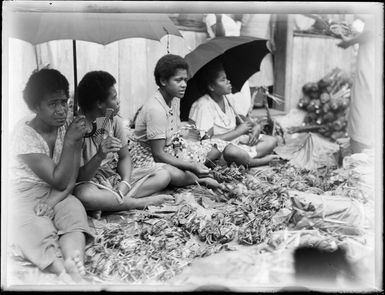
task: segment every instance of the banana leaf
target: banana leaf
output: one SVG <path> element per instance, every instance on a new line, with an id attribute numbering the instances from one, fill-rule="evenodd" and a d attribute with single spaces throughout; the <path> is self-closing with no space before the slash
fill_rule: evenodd
<path id="1" fill-rule="evenodd" d="M 305 134 L 300 134 L 295 137 L 287 138 L 287 144 L 276 147 L 274 150 L 280 157 L 289 161 L 289 163 L 296 167 L 311 170 L 315 170 L 324 167 L 333 167 L 337 166 L 337 158 L 333 155 L 339 151 L 339 145 L 333 143 L 314 133 L 309 132 Z"/>

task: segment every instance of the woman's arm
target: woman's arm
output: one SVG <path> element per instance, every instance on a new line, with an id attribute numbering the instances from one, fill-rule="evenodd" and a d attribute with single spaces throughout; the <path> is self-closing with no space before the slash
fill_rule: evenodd
<path id="1" fill-rule="evenodd" d="M 72 176 L 69 184 L 65 190 L 61 191 L 54 189 L 51 190 L 48 198 L 45 202 L 41 202 L 37 204 L 38 205 L 34 208 L 37 215 L 50 215 L 49 213 L 56 205 L 67 197 L 72 191 L 75 185 L 79 169 L 80 164 L 81 150 L 77 149 L 73 156 L 73 169 L 70 175 Z M 53 210 L 52 213 L 53 215 Z"/>
<path id="2" fill-rule="evenodd" d="M 82 123 L 84 119 L 83 117 L 77 117 L 70 125 L 64 137 L 62 153 L 58 164 L 56 164 L 48 155 L 38 153 L 18 155 L 29 167 L 35 174 L 51 186 L 56 189 L 61 191 L 66 189 L 70 182 L 72 174 L 71 172 L 73 168 L 73 157 L 77 150 L 81 150 L 81 145 L 85 129 Z"/>
<path id="3" fill-rule="evenodd" d="M 131 158 L 129 154 L 128 148 L 129 147 L 125 146 L 118 152 L 119 156 L 119 162 L 118 160 L 117 170 L 122 180 L 127 181 L 129 181 L 131 177 L 132 169 L 132 163 Z"/>
<path id="4" fill-rule="evenodd" d="M 165 143 L 165 139 L 157 139 L 155 140 L 151 140 L 150 143 L 152 154 L 156 162 L 160 162 L 169 164 L 182 170 L 186 170 L 195 173 L 198 177 L 207 176 L 209 171 L 209 169 L 202 164 L 191 161 L 186 161 L 176 158 L 169 154 L 164 151 Z"/>
<path id="5" fill-rule="evenodd" d="M 227 141 L 231 141 L 235 139 L 244 134 L 249 134 L 252 130 L 253 125 L 251 122 L 247 121 L 245 121 L 245 122 L 238 125 L 235 129 L 225 133 L 218 135 L 213 135 L 212 138 L 216 138 L 221 139 Z M 208 132 L 209 136 L 213 134 L 213 128 L 211 128 Z"/>
<path id="6" fill-rule="evenodd" d="M 212 29 L 215 34 L 216 38 L 217 37 L 225 36 L 226 34 L 223 22 L 222 21 L 222 14 L 217 14 L 215 15 L 216 19 L 216 23 L 211 26 Z"/>
<path id="7" fill-rule="evenodd" d="M 213 128 L 212 128 L 208 131 L 208 135 L 212 137 L 210 138 L 217 138 L 226 141 L 231 141 L 237 138 L 243 134 L 240 130 L 241 129 L 235 128 L 235 129 L 225 133 L 218 135 L 213 135 Z"/>
<path id="8" fill-rule="evenodd" d="M 126 195 L 131 189 L 131 188 L 130 184 L 129 184 L 132 172 L 132 163 L 127 146 L 124 146 L 119 152 L 119 159 L 117 167 L 118 172 L 121 177 L 121 181 L 118 185 L 118 191 L 119 191 L 124 195 Z"/>
<path id="9" fill-rule="evenodd" d="M 104 139 L 99 146 L 97 153 L 86 163 L 79 169 L 78 181 L 88 181 L 92 179 L 96 173 L 97 170 L 104 159 L 106 159 L 108 152 L 119 152 L 122 147 L 121 141 L 114 137 L 109 136 Z"/>
<path id="10" fill-rule="evenodd" d="M 346 37 L 342 35 L 342 40 L 341 42 L 337 44 L 337 46 L 342 48 L 345 49 L 357 43 L 359 44 L 363 44 L 366 43 L 373 38 L 373 33 L 372 31 L 368 29 L 363 29 L 365 30 L 361 33 L 353 37 Z"/>

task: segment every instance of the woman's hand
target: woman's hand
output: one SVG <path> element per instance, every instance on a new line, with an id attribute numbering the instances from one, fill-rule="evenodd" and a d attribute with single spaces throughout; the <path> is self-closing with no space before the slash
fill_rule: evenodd
<path id="1" fill-rule="evenodd" d="M 46 216 L 50 218 L 51 219 L 53 219 L 54 215 L 54 211 L 52 207 L 48 204 L 45 202 L 39 202 L 34 208 L 35 214 L 38 216 Z"/>
<path id="2" fill-rule="evenodd" d="M 117 152 L 122 148 L 122 144 L 120 140 L 119 139 L 114 137 L 108 136 L 107 138 L 103 139 L 99 146 L 97 154 L 102 158 L 105 159 L 108 153 L 113 152 Z"/>
<path id="3" fill-rule="evenodd" d="M 86 120 L 84 115 L 80 115 L 73 120 L 69 126 L 65 135 L 66 139 L 73 143 L 75 143 L 81 141 L 86 133 Z"/>
<path id="4" fill-rule="evenodd" d="M 252 132 L 250 133 L 249 138 L 248 145 L 250 145 L 251 146 L 256 144 L 259 140 L 259 136 L 262 129 L 260 124 L 256 124 L 254 127 Z"/>
<path id="5" fill-rule="evenodd" d="M 190 171 L 192 172 L 198 176 L 200 178 L 208 176 L 210 171 L 205 165 L 196 162 L 196 163 L 193 164 L 193 169 Z"/>
<path id="6" fill-rule="evenodd" d="M 353 40 L 354 38 L 347 37 L 343 35 L 341 35 L 342 41 L 337 44 L 337 46 L 343 49 L 345 49 L 353 45 L 354 44 Z"/>
<path id="7" fill-rule="evenodd" d="M 252 133 L 249 135 L 249 139 L 248 144 L 249 146 L 253 146 L 257 144 L 259 140 L 259 135 L 256 135 Z"/>
<path id="8" fill-rule="evenodd" d="M 253 126 L 252 122 L 247 121 L 237 126 L 236 130 L 241 134 L 247 134 L 251 132 L 253 127 Z"/>

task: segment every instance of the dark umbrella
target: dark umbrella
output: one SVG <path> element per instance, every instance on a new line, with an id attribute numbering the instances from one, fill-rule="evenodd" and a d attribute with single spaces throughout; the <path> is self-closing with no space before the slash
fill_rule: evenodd
<path id="1" fill-rule="evenodd" d="M 205 66 L 209 63 L 218 61 L 222 62 L 228 78 L 231 81 L 233 93 L 240 91 L 243 85 L 252 75 L 260 70 L 260 65 L 263 59 L 269 52 L 267 45 L 268 40 L 250 37 L 242 36 L 240 37 L 218 37 L 201 44 L 194 50 L 185 56 L 185 59 L 189 65 L 189 77 L 191 77 L 187 84 L 186 92 L 184 97 L 181 101 L 181 121 L 187 121 L 190 109 L 194 101 L 204 94 L 204 91 L 199 88 L 197 80 L 204 70 Z"/>

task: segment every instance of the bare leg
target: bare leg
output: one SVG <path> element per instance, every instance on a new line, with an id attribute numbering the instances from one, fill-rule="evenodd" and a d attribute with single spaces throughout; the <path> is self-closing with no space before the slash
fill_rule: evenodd
<path id="1" fill-rule="evenodd" d="M 215 162 L 221 158 L 222 153 L 215 147 L 214 146 L 206 156 L 206 160 L 205 165 L 210 168 L 214 168 L 216 166 Z"/>
<path id="2" fill-rule="evenodd" d="M 257 158 L 261 158 L 272 152 L 277 145 L 278 141 L 276 137 L 264 135 L 258 142 L 256 145 L 257 157 Z"/>
<path id="3" fill-rule="evenodd" d="M 210 177 L 208 177 L 200 178 L 193 173 L 189 171 L 185 171 L 181 170 L 180 169 L 170 165 L 167 165 L 163 167 L 169 171 L 170 171 L 171 176 L 171 180 L 170 184 L 174 186 L 181 187 L 195 184 L 199 183 L 211 188 L 224 188 L 224 186 L 220 184 L 214 179 Z"/>
<path id="4" fill-rule="evenodd" d="M 45 271 L 56 274 L 61 281 L 68 284 L 72 284 L 76 282 L 75 281 L 66 271 L 64 260 L 61 258 L 56 258 L 49 266 L 44 269 Z"/>
<path id="5" fill-rule="evenodd" d="M 172 186 L 181 187 L 190 185 L 195 184 L 198 179 L 198 177 L 193 173 L 189 171 L 184 171 L 178 168 L 171 165 L 166 165 L 162 167 L 167 170 L 170 173 L 171 179 L 170 183 Z"/>
<path id="6" fill-rule="evenodd" d="M 45 268 L 45 271 L 59 275 L 65 272 L 64 264 L 64 260 L 60 258 L 58 258 L 54 260 L 49 266 Z"/>
<path id="7" fill-rule="evenodd" d="M 73 232 L 67 233 L 62 235 L 59 239 L 59 243 L 64 257 L 64 266 L 67 272 L 74 280 L 74 281 L 78 282 L 82 281 L 82 277 L 85 275 L 84 260 L 85 236 L 83 232 Z"/>
<path id="8" fill-rule="evenodd" d="M 238 165 L 242 165 L 250 168 L 268 164 L 271 161 L 270 156 L 265 156 L 261 158 L 251 158 L 247 152 L 235 146 L 236 145 L 229 144 L 225 149 L 223 153 L 223 157 L 226 161 L 228 163 L 233 163 L 233 162 Z"/>
<path id="9" fill-rule="evenodd" d="M 153 196 L 138 198 L 124 198 L 122 205 L 118 201 L 115 195 L 111 191 L 103 189 L 100 189 L 94 185 L 90 184 L 83 184 L 76 187 L 75 191 L 75 195 L 83 204 L 86 210 L 118 211 L 121 211 L 133 209 L 142 209 L 150 205 L 157 205 L 163 202 L 173 200 L 172 196 L 165 195 L 157 196 Z"/>
<path id="10" fill-rule="evenodd" d="M 167 187 L 171 180 L 171 176 L 169 172 L 165 169 L 161 169 L 163 170 L 157 170 L 155 174 L 149 177 L 140 187 L 137 192 L 135 196 L 136 198 L 140 198 L 151 195 L 151 194 L 156 193 L 162 190 Z"/>

